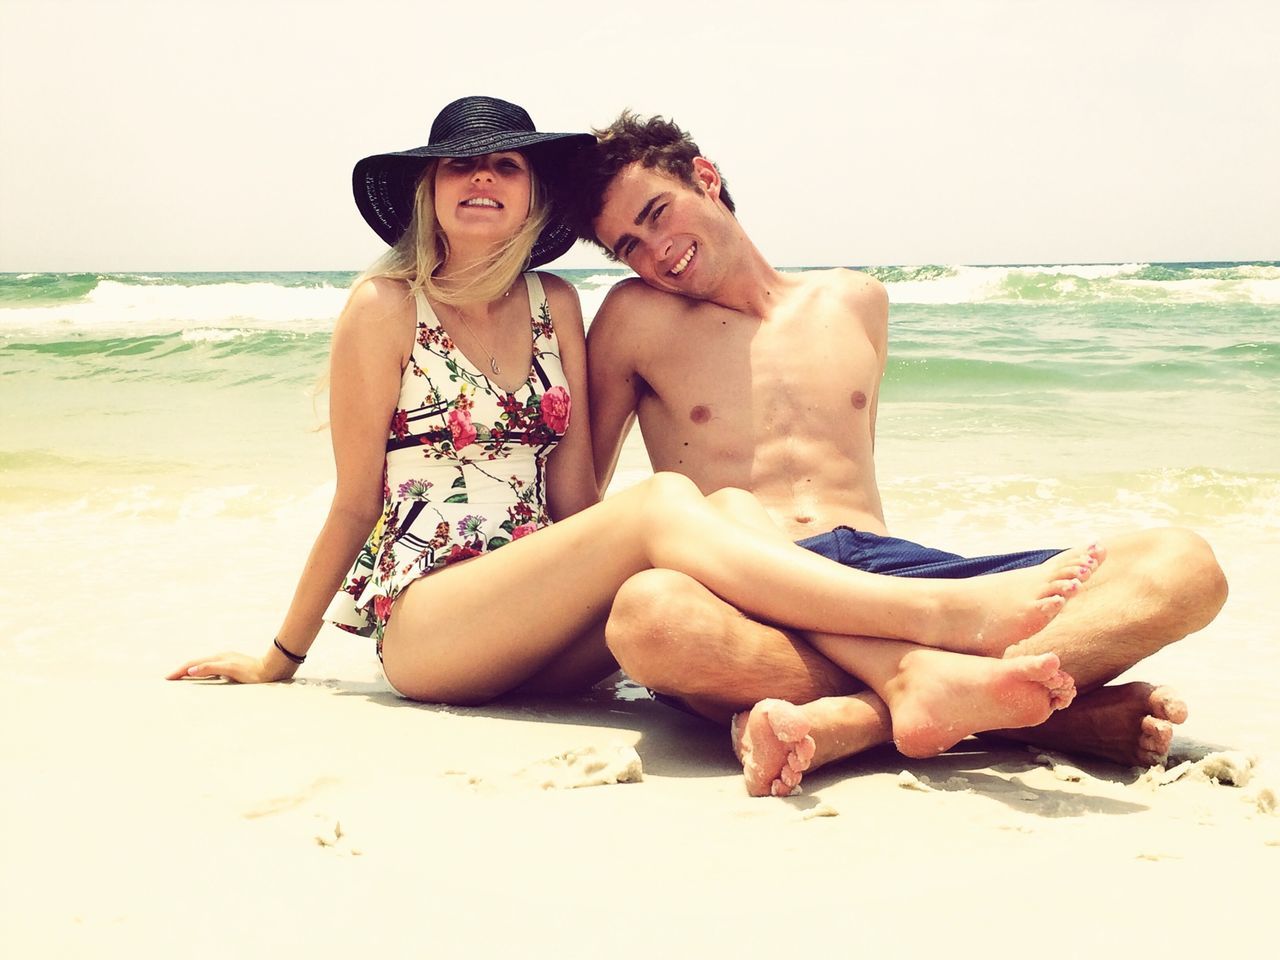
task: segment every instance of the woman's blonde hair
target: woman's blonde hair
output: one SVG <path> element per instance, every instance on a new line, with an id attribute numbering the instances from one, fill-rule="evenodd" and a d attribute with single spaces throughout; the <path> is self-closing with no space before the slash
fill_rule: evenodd
<path id="1" fill-rule="evenodd" d="M 449 254 L 448 240 L 435 217 L 434 186 L 438 161 L 433 159 L 426 164 L 416 186 L 413 213 L 408 227 L 398 242 L 369 267 L 353 285 L 353 289 L 365 281 L 377 277 L 407 280 L 411 293 L 420 290 L 436 301 L 451 304 L 475 303 L 496 299 L 508 291 L 525 268 L 535 244 L 549 218 L 549 205 L 546 193 L 529 163 L 531 187 L 529 214 L 521 228 L 483 261 L 478 270 L 460 284 L 442 288 L 433 276 Z"/>

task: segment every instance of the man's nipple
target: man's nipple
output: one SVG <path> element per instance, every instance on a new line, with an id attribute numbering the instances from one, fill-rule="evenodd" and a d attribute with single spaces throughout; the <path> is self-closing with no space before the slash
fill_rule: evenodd
<path id="1" fill-rule="evenodd" d="M 709 421 L 711 417 L 711 412 L 708 406 L 702 405 L 696 405 L 690 410 L 689 419 L 696 424 L 703 424 Z"/>
<path id="2" fill-rule="evenodd" d="M 857 390 L 852 393 L 851 398 L 851 403 L 854 409 L 859 410 L 865 408 L 867 401 L 867 396 L 863 391 Z"/>

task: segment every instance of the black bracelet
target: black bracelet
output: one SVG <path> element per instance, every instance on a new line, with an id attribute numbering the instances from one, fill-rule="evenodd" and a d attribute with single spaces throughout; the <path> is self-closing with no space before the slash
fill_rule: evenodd
<path id="1" fill-rule="evenodd" d="M 289 660 L 295 664 L 300 665 L 304 663 L 306 659 L 305 655 L 300 656 L 289 651 L 279 642 L 278 638 L 273 638 L 273 643 L 276 649 L 281 653 Z"/>

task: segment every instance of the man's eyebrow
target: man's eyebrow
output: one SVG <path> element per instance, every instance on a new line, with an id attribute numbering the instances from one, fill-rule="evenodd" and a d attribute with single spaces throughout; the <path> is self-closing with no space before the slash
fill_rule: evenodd
<path id="1" fill-rule="evenodd" d="M 650 214 L 653 208 L 666 195 L 665 193 L 651 197 L 632 221 L 635 226 L 641 226 Z M 628 232 L 619 237 L 613 247 L 612 252 L 615 258 L 621 260 L 621 255 L 619 251 L 626 241 L 633 239 L 633 235 Z"/>
<path id="2" fill-rule="evenodd" d="M 636 226 L 641 226 L 647 218 L 655 204 L 661 199 L 661 195 L 657 195 L 651 197 L 634 219 L 632 223 Z"/>
<path id="3" fill-rule="evenodd" d="M 620 250 L 628 240 L 633 239 L 633 235 L 629 233 L 625 233 L 618 238 L 613 247 L 609 252 L 613 259 L 620 261 L 623 259 Z"/>

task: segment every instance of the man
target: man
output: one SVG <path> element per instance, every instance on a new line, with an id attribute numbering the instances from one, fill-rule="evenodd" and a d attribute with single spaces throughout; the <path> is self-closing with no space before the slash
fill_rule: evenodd
<path id="1" fill-rule="evenodd" d="M 599 480 L 608 483 L 628 428 L 637 417 L 654 468 L 689 475 L 705 493 L 731 486 L 750 490 L 787 535 L 840 562 L 897 575 L 966 576 L 1039 563 L 1054 550 L 974 562 L 887 538 L 873 460 L 878 391 L 887 356 L 888 300 L 875 279 L 847 269 L 784 274 L 772 268 L 742 229 L 719 171 L 688 136 L 668 121 L 623 115 L 602 134 L 577 218 L 580 233 L 638 274 L 611 290 L 591 326 L 588 345 L 592 424 Z M 848 638 L 801 636 L 750 620 L 691 579 L 656 569 L 629 580 L 615 602 L 607 629 L 609 646 L 630 677 L 714 720 L 734 719 L 734 740 L 752 794 L 787 794 L 799 783 L 801 772 L 893 739 L 886 705 L 838 665 Z M 1187 707 L 1171 689 L 1144 683 L 1104 686 L 1131 665 L 1209 623 L 1226 600 L 1226 582 L 1208 544 L 1188 530 L 1162 529 L 1115 537 L 1107 543 L 1107 561 L 1049 627 L 1009 649 L 1009 653 L 1056 652 L 1080 691 L 1075 703 L 1040 726 L 1001 735 L 1128 764 L 1162 762 Z"/>

